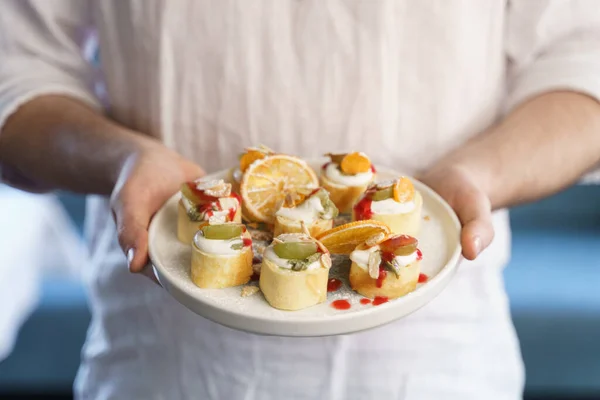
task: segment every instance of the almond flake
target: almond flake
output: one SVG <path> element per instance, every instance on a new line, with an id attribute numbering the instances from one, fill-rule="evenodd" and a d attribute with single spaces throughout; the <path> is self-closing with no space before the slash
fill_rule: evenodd
<path id="1" fill-rule="evenodd" d="M 300 221 L 302 233 L 308 237 L 309 238 L 311 238 L 311 235 L 309 230 L 305 223 L 302 220 Z"/>
<path id="2" fill-rule="evenodd" d="M 196 181 L 196 188 L 201 191 L 203 191 L 214 187 L 219 186 L 225 183 L 222 179 L 218 179 L 220 180 L 202 180 Z"/>
<path id="3" fill-rule="evenodd" d="M 378 251 L 374 251 L 370 253 L 368 261 L 368 271 L 371 278 L 376 279 L 379 277 L 379 267 L 382 261 L 380 252 Z"/>
<path id="4" fill-rule="evenodd" d="M 297 195 L 294 193 L 287 193 L 285 196 L 284 202 L 284 206 L 287 208 L 292 208 L 295 206 L 295 202 Z"/>
<path id="5" fill-rule="evenodd" d="M 204 193 L 209 196 L 221 198 L 222 197 L 228 197 L 231 195 L 231 191 L 232 187 L 230 183 L 223 183 L 220 185 L 216 186 L 209 189 L 204 190 Z"/>
<path id="6" fill-rule="evenodd" d="M 260 291 L 260 288 L 257 286 L 250 285 L 243 287 L 241 291 L 241 297 L 248 297 Z"/>
<path id="7" fill-rule="evenodd" d="M 329 253 L 323 253 L 320 259 L 322 264 L 324 268 L 330 269 L 332 265 L 332 261 L 330 256 Z"/>
<path id="8" fill-rule="evenodd" d="M 272 242 L 273 244 L 277 244 L 284 243 L 282 240 L 276 237 L 274 237 Z"/>
<path id="9" fill-rule="evenodd" d="M 322 253 L 327 254 L 329 254 L 329 250 L 320 242 L 321 241 L 315 240 L 315 244 L 316 243 L 318 248 L 320 249 Z"/>

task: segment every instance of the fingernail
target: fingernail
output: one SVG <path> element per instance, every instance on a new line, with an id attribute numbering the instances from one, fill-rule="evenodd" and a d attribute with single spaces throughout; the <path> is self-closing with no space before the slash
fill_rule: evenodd
<path id="1" fill-rule="evenodd" d="M 476 255 L 479 255 L 482 250 L 482 244 L 481 240 L 479 236 L 476 236 L 473 238 L 473 242 L 474 248 Z"/>
<path id="2" fill-rule="evenodd" d="M 127 256 L 126 254 L 127 260 L 128 268 L 131 269 L 131 264 L 134 258 L 135 254 L 135 250 L 134 248 L 130 248 L 127 252 Z"/>

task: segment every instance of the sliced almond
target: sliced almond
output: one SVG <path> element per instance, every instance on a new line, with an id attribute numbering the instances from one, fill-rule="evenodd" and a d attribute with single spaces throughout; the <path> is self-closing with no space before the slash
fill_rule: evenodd
<path id="1" fill-rule="evenodd" d="M 332 265 L 332 262 L 331 257 L 329 253 L 323 253 L 320 258 L 322 264 L 324 268 L 330 269 Z"/>
<path id="2" fill-rule="evenodd" d="M 201 191 L 202 191 L 215 187 L 219 186 L 225 183 L 222 179 L 218 179 L 220 180 L 200 180 L 196 182 L 196 188 Z"/>
<path id="3" fill-rule="evenodd" d="M 382 261 L 380 252 L 378 251 L 374 251 L 370 253 L 368 261 L 368 271 L 371 278 L 376 279 L 379 277 L 379 267 Z"/>
<path id="4" fill-rule="evenodd" d="M 248 286 L 243 287 L 241 291 L 241 297 L 248 297 L 260 291 L 260 288 L 257 286 L 252 285 L 248 285 Z"/>
<path id="5" fill-rule="evenodd" d="M 329 254 L 329 250 L 320 242 L 321 241 L 315 240 L 315 242 L 322 253 L 326 253 Z"/>
<path id="6" fill-rule="evenodd" d="M 287 193 L 285 196 L 285 198 L 283 204 L 286 208 L 291 208 L 295 207 L 296 202 L 295 204 L 296 195 L 293 193 Z"/>
<path id="7" fill-rule="evenodd" d="M 229 197 L 231 194 L 232 185 L 228 183 L 223 183 L 223 184 L 206 190 L 203 192 L 209 196 L 221 198 L 219 197 Z"/>
<path id="8" fill-rule="evenodd" d="M 303 233 L 309 238 L 311 238 L 311 235 L 309 230 L 305 223 L 301 220 L 300 222 L 301 226 L 302 233 Z"/>

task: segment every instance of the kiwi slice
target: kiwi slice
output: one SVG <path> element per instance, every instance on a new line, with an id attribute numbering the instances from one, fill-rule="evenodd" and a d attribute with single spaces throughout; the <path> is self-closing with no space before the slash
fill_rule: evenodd
<path id="1" fill-rule="evenodd" d="M 375 201 L 380 201 L 388 199 L 393 197 L 393 187 L 389 187 L 387 188 L 378 190 L 372 194 L 372 200 Z"/>
<path id="2" fill-rule="evenodd" d="M 312 242 L 285 242 L 281 243 L 276 243 L 273 247 L 274 253 L 279 257 L 284 259 L 295 260 L 301 260 L 305 259 L 309 257 L 317 252 L 317 247 L 316 243 Z"/>
<path id="3" fill-rule="evenodd" d="M 238 237 L 243 233 L 242 225 L 238 224 L 222 224 L 220 225 L 207 225 L 201 228 L 205 238 L 213 240 L 226 240 Z"/>

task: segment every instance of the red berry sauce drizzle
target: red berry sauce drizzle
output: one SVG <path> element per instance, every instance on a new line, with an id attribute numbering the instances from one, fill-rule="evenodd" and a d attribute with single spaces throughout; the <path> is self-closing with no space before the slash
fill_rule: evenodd
<path id="1" fill-rule="evenodd" d="M 331 303 L 332 307 L 339 310 L 346 310 L 351 308 L 351 305 L 348 300 L 344 299 L 340 299 L 342 300 L 336 300 Z"/>
<path id="2" fill-rule="evenodd" d="M 328 280 L 327 289 L 328 292 L 334 292 L 340 289 L 342 285 L 342 282 L 339 280 L 335 278 L 332 278 Z"/>
<path id="3" fill-rule="evenodd" d="M 373 305 L 376 306 L 383 304 L 387 302 L 388 302 L 388 298 L 384 296 L 375 296 L 374 300 L 373 301 Z"/>

